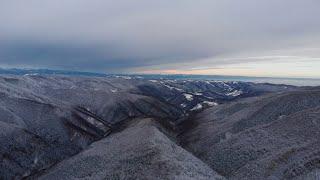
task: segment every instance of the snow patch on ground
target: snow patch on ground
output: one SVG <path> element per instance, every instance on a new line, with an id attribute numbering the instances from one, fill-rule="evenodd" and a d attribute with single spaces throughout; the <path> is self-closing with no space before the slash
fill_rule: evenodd
<path id="1" fill-rule="evenodd" d="M 183 108 L 187 107 L 187 105 L 183 103 L 179 105 Z"/>
<path id="2" fill-rule="evenodd" d="M 188 101 L 192 101 L 193 99 L 193 95 L 184 93 L 185 94 L 183 94 Z"/>
<path id="3" fill-rule="evenodd" d="M 203 103 L 208 105 L 209 106 L 217 106 L 219 104 L 215 102 L 205 101 Z"/>
<path id="4" fill-rule="evenodd" d="M 120 78 L 129 80 L 132 79 L 130 76 L 115 76 L 116 78 Z"/>
<path id="5" fill-rule="evenodd" d="M 175 89 L 176 90 L 182 92 L 183 90 L 182 89 L 170 86 L 161 81 L 160 83 L 164 86 L 170 89 L 171 90 Z"/>
<path id="6" fill-rule="evenodd" d="M 231 96 L 235 97 L 241 95 L 243 92 L 240 90 L 235 90 L 231 92 L 226 94 L 227 96 Z"/>
<path id="7" fill-rule="evenodd" d="M 36 76 L 40 74 L 37 73 L 33 73 L 29 74 L 25 74 L 22 76 Z"/>
<path id="8" fill-rule="evenodd" d="M 115 93 L 119 91 L 116 89 L 113 89 L 109 90 L 113 93 Z"/>
<path id="9" fill-rule="evenodd" d="M 200 104 L 198 104 L 191 109 L 189 110 L 192 111 L 198 110 L 203 108 L 204 107 Z"/>

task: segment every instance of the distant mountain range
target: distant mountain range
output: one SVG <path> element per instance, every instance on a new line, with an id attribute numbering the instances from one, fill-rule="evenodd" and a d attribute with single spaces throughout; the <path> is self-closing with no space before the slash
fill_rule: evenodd
<path id="1" fill-rule="evenodd" d="M 0 74 L 4 74 L 19 75 L 36 75 L 34 74 L 43 75 L 60 75 L 79 76 L 92 76 L 101 77 L 106 76 L 106 74 L 100 73 L 89 72 L 75 71 L 59 70 L 41 69 L 20 69 L 14 68 L 8 69 L 0 68 Z"/>
<path id="2" fill-rule="evenodd" d="M 54 75 L 77 76 L 83 76 L 100 77 L 129 76 L 132 78 L 156 79 L 173 79 L 178 80 L 176 79 L 187 80 L 187 79 L 194 80 L 210 80 L 233 81 L 240 81 L 262 83 L 285 84 L 289 85 L 304 86 L 320 86 L 320 79 L 308 78 L 288 78 L 266 77 L 259 77 L 237 76 L 233 76 L 211 75 L 195 75 L 173 74 L 114 74 L 102 73 L 90 72 L 76 71 L 62 70 L 40 69 L 22 69 L 14 68 L 10 69 L 0 68 L 0 74 L 17 75 Z"/>

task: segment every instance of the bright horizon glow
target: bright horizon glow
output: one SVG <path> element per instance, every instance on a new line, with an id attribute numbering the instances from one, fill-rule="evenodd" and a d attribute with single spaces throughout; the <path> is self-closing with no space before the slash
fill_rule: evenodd
<path id="1" fill-rule="evenodd" d="M 252 57 L 242 58 L 248 61 L 244 63 L 236 63 L 220 65 L 210 65 L 210 59 L 204 60 L 203 64 L 208 64 L 208 66 L 204 66 L 200 63 L 193 64 L 195 63 L 181 65 L 175 69 L 169 69 L 163 68 L 157 69 L 157 67 L 143 67 L 142 71 L 138 68 L 133 70 L 139 73 L 154 74 L 184 74 L 207 75 L 214 75 L 237 76 L 264 77 L 271 77 L 294 78 L 313 78 L 320 79 L 320 58 L 310 57 L 288 56 L 261 56 L 259 57 Z M 255 60 L 250 63 L 249 59 Z"/>

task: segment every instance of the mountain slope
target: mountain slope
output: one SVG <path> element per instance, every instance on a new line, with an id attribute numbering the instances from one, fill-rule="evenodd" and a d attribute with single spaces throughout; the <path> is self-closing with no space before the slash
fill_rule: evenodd
<path id="1" fill-rule="evenodd" d="M 71 158 L 60 163 L 55 167 L 39 179 L 128 179 L 202 179 L 224 179 L 213 171 L 205 164 L 167 138 L 163 133 L 158 130 L 155 123 L 148 119 L 143 119 L 136 122 L 121 132 L 112 135 L 104 139 L 94 143 L 87 149 L 79 154 Z"/>
<path id="2" fill-rule="evenodd" d="M 293 92 L 276 94 L 246 99 L 208 109 L 197 115 L 193 119 L 196 127 L 182 134 L 180 138 L 184 146 L 222 175 L 230 179 L 288 179 L 306 177 L 319 170 L 320 166 L 320 99 L 320 91 L 316 90 L 306 90 Z"/>

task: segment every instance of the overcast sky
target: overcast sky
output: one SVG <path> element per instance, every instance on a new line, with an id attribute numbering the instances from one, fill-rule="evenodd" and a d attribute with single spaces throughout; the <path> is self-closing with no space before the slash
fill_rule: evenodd
<path id="1" fill-rule="evenodd" d="M 87 71 L 130 73 L 172 73 L 268 76 L 304 77 L 320 78 L 320 0 L 314 0 L 146 0 L 19 0 L 0 0 L 0 67 L 43 68 L 79 70 Z"/>

